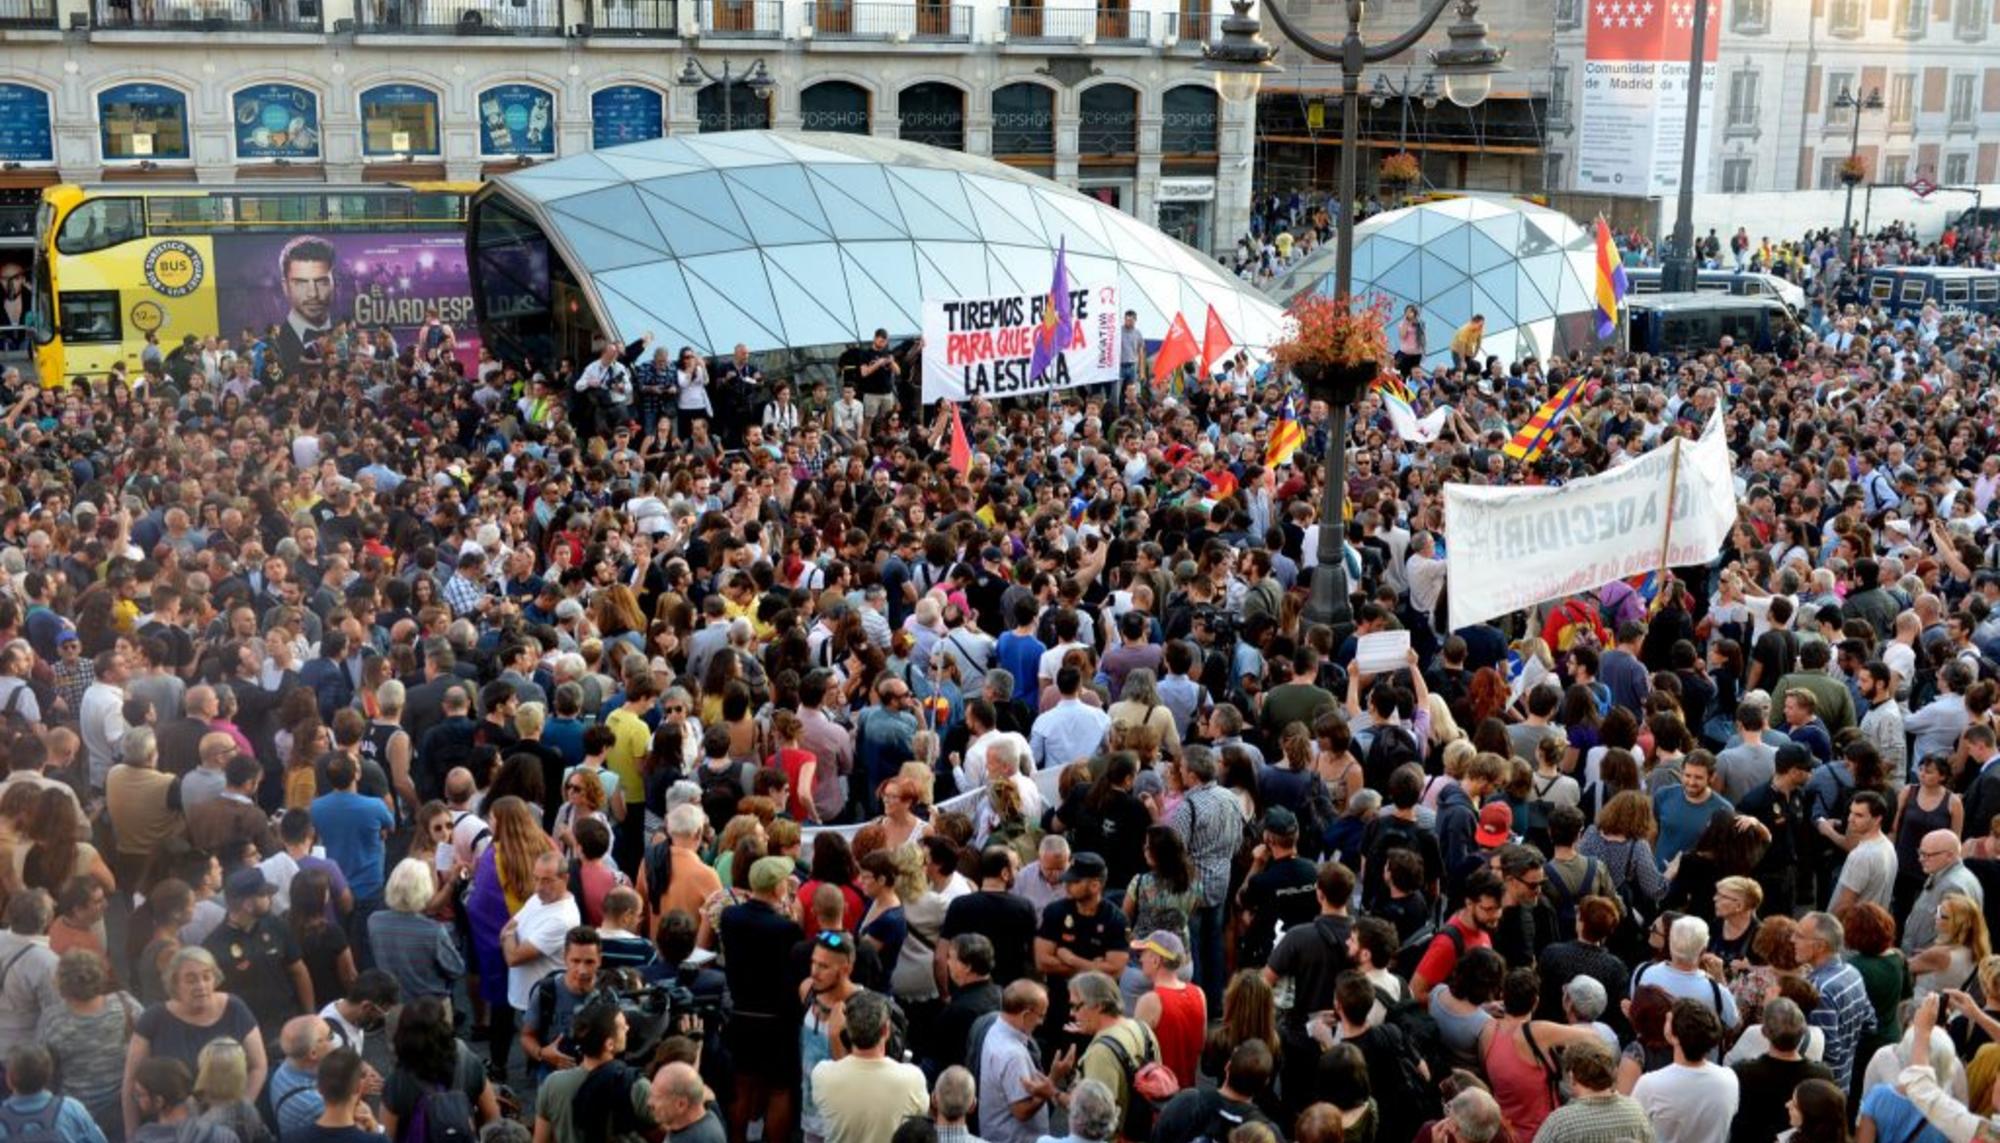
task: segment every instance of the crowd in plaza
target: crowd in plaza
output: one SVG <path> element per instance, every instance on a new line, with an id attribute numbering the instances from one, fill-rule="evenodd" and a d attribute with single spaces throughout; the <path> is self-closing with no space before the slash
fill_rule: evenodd
<path id="1" fill-rule="evenodd" d="M 1767 262 L 1811 285 L 1810 333 L 1784 359 L 1736 344 L 1677 359 L 1602 353 L 1411 371 L 1415 408 L 1454 407 L 1444 441 L 1403 442 L 1372 394 L 1333 443 L 1315 406 L 1296 454 L 1266 463 L 1285 387 L 1238 368 L 1156 389 L 1131 338 L 1125 389 L 962 407 L 970 462 L 951 464 L 950 413 L 917 402 L 919 359 L 879 335 L 826 371 L 780 376 L 749 355 L 610 343 L 580 368 L 329 336 L 289 375 L 259 337 L 210 339 L 113 376 L 43 390 L 9 375 L 0 430 L 0 977 L 1 1139 L 49 1143 L 591 1143 L 614 1141 L 1532 1143 L 2000 1140 L 2000 973 L 1984 902 L 2000 885 L 2000 467 L 1991 318 L 1929 311 L 1894 318 L 1843 294 L 1818 234 Z M 1489 624 L 1450 621 L 1443 483 L 1531 483 L 1613 468 L 1720 413 L 1735 466 L 1741 514 L 1725 552 L 1646 591 L 1622 581 Z M 1355 633 L 1308 620 L 1327 448 L 1351 449 L 1342 529 Z M 1519 464 L 1501 446 L 1558 385 L 1582 372 L 1599 381 L 1542 460 Z M 1991 263 L 1997 236 L 1972 230 L 1908 252 L 1886 233 L 1856 255 Z M 1408 631 L 1408 661 L 1370 674 L 1355 664 L 1360 636 Z"/>

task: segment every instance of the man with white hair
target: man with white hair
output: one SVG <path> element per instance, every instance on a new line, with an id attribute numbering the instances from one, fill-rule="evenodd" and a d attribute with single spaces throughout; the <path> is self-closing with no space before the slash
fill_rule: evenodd
<path id="1" fill-rule="evenodd" d="M 717 1117 L 706 1105 L 706 1088 L 698 1072 L 692 1065 L 682 1062 L 671 1062 L 662 1067 L 652 1080 L 648 1104 L 655 1121 L 666 1130 L 668 1143 L 724 1143 L 728 1135 Z"/>
<path id="2" fill-rule="evenodd" d="M 967 1126 L 977 1106 L 976 1082 L 968 1070 L 960 1066 L 950 1066 L 940 1074 L 932 1089 L 932 1113 L 937 1132 L 938 1143 L 983 1143 Z"/>
<path id="3" fill-rule="evenodd" d="M 1924 878 L 1923 886 L 1904 920 L 1903 950 L 1913 956 L 1932 947 L 1937 937 L 1936 910 L 1947 895 L 1956 894 L 1967 897 L 1984 910 L 1983 885 L 1963 864 L 1960 838 L 1947 827 L 1926 833 L 1919 841 L 1918 858 Z"/>
<path id="4" fill-rule="evenodd" d="M 652 918 L 659 918 L 677 909 L 699 916 L 702 902 L 721 888 L 717 873 L 700 859 L 700 850 L 709 823 L 701 805 L 690 803 L 672 807 L 666 818 L 667 839 L 649 846 L 639 872 L 636 887 Z"/>
<path id="5" fill-rule="evenodd" d="M 1016 773 L 1032 774 L 1035 768 L 1028 739 L 1021 734 L 998 729 L 999 710 L 987 696 L 979 696 L 967 701 L 964 714 L 967 726 L 968 740 L 959 769 L 959 779 L 962 792 L 985 786 L 989 755 L 998 744 L 1019 747 L 1014 757 L 1017 766 Z"/>
<path id="6" fill-rule="evenodd" d="M 1592 976 L 1580 975 L 1571 978 L 1562 987 L 1561 992 L 1564 1018 L 1567 1023 L 1592 1029 L 1615 1054 L 1620 1049 L 1617 1033 L 1600 1019 L 1608 1006 L 1608 996 L 1604 985 Z"/>
<path id="7" fill-rule="evenodd" d="M 1708 948 L 1710 937 L 1709 925 L 1699 917 L 1685 916 L 1674 922 L 1668 934 L 1669 961 L 1648 966 L 1633 979 L 1633 993 L 1645 985 L 1657 985 L 1675 998 L 1695 1001 L 1714 1012 L 1725 1028 L 1735 1028 L 1739 1018 L 1734 996 L 1699 969 L 1699 960 Z"/>
<path id="8" fill-rule="evenodd" d="M 1485 1088 L 1469 1087 L 1457 1093 L 1444 1105 L 1444 1116 L 1419 1131 L 1419 1137 L 1427 1137 L 1435 1143 L 1488 1143 L 1500 1137 L 1504 1124 L 1502 1113 L 1494 1097 Z"/>
<path id="9" fill-rule="evenodd" d="M 1811 1023 L 1825 1032 L 1826 1041 L 1823 1059 L 1841 1090 L 1848 1089 L 1860 1039 L 1877 1026 L 1877 1016 L 1864 979 L 1856 968 L 1844 959 L 1844 930 L 1840 919 L 1828 912 L 1811 912 L 1801 919 L 1792 936 L 1795 954 L 1819 993 L 1821 1002 L 1809 1015 Z"/>

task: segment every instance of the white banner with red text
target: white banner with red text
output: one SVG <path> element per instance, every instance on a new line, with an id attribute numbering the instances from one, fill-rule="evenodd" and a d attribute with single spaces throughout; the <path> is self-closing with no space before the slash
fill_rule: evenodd
<path id="1" fill-rule="evenodd" d="M 1082 386 L 1116 382 L 1119 372 L 1121 318 L 1115 284 L 1076 287 L 1069 291 L 1073 315 L 1071 341 L 1050 363 L 1040 377 L 1031 377 L 1034 339 L 1042 325 L 1047 293 L 1015 294 L 963 299 L 926 299 L 923 304 L 922 399 L 924 403 L 1017 397 Z"/>

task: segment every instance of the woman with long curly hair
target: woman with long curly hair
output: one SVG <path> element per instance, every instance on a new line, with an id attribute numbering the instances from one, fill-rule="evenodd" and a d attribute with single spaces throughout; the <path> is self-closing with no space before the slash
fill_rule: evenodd
<path id="1" fill-rule="evenodd" d="M 499 1102 L 478 1056 L 454 1035 L 447 1001 L 437 996 L 412 999 L 401 1009 L 391 1043 L 395 1064 L 382 1089 L 382 1129 L 390 1143 L 424 1143 L 409 1138 L 408 1127 L 424 1095 L 440 1090 L 463 1092 L 472 1109 L 475 1127 L 499 1119 Z"/>
<path id="2" fill-rule="evenodd" d="M 1501 718 L 1511 701 L 1511 689 L 1506 679 L 1495 668 L 1485 667 L 1475 672 L 1468 686 L 1466 701 L 1468 720 L 1476 726 L 1490 718 Z"/>
<path id="3" fill-rule="evenodd" d="M 27 818 L 27 832 L 32 844 L 24 846 L 17 840 L 14 851 L 18 881 L 25 888 L 42 889 L 56 897 L 73 877 L 88 876 L 100 883 L 108 894 L 117 891 L 115 877 L 97 849 L 85 837 L 85 831 L 78 820 L 74 795 L 65 787 L 51 787 L 37 791 L 32 814 Z"/>
<path id="4" fill-rule="evenodd" d="M 1225 989 L 1220 1023 L 1209 1032 L 1203 1047 L 1200 1064 L 1201 1072 L 1219 1079 L 1230 1057 L 1238 1046 L 1252 1039 L 1260 1040 L 1271 1049 L 1274 1059 L 1274 1075 L 1282 1065 L 1277 1022 L 1275 993 L 1258 968 L 1241 969 L 1230 979 Z M 1266 1114 L 1274 1113 L 1276 1105 L 1274 1100 Z"/>
<path id="5" fill-rule="evenodd" d="M 554 843 L 542 827 L 540 812 L 516 796 L 498 798 L 485 812 L 493 834 L 492 842 L 475 860 L 471 886 L 466 903 L 479 989 L 477 998 L 484 1001 L 490 1014 L 494 1064 L 504 1072 L 507 1056 L 516 1037 L 516 1014 L 507 997 L 508 967 L 501 949 L 500 932 L 535 892 L 534 867 L 539 856 L 557 851 Z"/>

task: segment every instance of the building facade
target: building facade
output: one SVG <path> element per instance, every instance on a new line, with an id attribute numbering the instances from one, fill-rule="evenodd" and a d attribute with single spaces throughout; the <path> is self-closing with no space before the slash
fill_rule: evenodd
<path id="1" fill-rule="evenodd" d="M 1224 105 L 1196 63 L 1218 20 L 1207 0 L 1100 0 L 1098 6 L 1001 0 L 0 0 L 0 191 L 55 181 L 327 182 L 462 180 L 618 143 L 732 127 L 824 130 L 913 139 L 993 158 L 1058 179 L 1206 250 L 1224 246 L 1247 225 L 1254 107 Z M 773 84 L 762 94 L 741 83 L 678 83 L 688 59 L 740 81 L 761 60 Z"/>
<path id="2" fill-rule="evenodd" d="M 1449 6 L 1417 47 L 1385 63 L 1369 66 L 1362 79 L 1360 187 L 1366 195 L 1376 186 L 1378 160 L 1404 149 L 1420 160 L 1426 189 L 1462 189 L 1529 193 L 1542 191 L 1553 38 L 1550 0 L 1482 0 L 1479 11 L 1492 43 L 1507 49 L 1506 72 L 1496 76 L 1489 99 L 1473 109 L 1460 108 L 1443 99 L 1442 82 L 1432 76 L 1427 52 L 1447 45 L 1446 30 L 1456 17 L 1456 5 Z M 1343 156 L 1339 65 L 1315 60 L 1284 39 L 1266 17 L 1264 34 L 1281 49 L 1276 60 L 1285 70 L 1267 79 L 1258 102 L 1258 190 L 1282 193 L 1296 187 L 1335 188 Z M 1388 42 L 1414 24 L 1425 5 L 1421 0 L 1379 0 L 1364 8 L 1363 37 L 1370 44 Z M 1346 30 L 1345 3 L 1283 0 L 1286 15 L 1318 39 L 1338 45 Z M 1430 100 L 1424 99 L 1426 79 L 1432 80 Z"/>
<path id="3" fill-rule="evenodd" d="M 2000 179 L 2000 4 L 1995 0 L 1717 0 L 1710 17 L 1722 19 L 1713 122 L 1705 123 L 1702 145 L 1710 149 L 1706 193 L 1788 192 L 1839 188 L 1839 165 L 1853 152 L 1865 162 L 1871 183 L 1903 186 L 1921 177 L 1940 186 L 1986 185 Z M 1555 0 L 1554 97 L 1549 104 L 1548 183 L 1553 187 L 1572 187 L 1578 141 L 1577 104 L 1585 52 L 1585 22 L 1603 0 Z M 1860 101 L 1879 90 L 1882 108 L 1858 110 L 1836 106 L 1843 89 Z"/>

